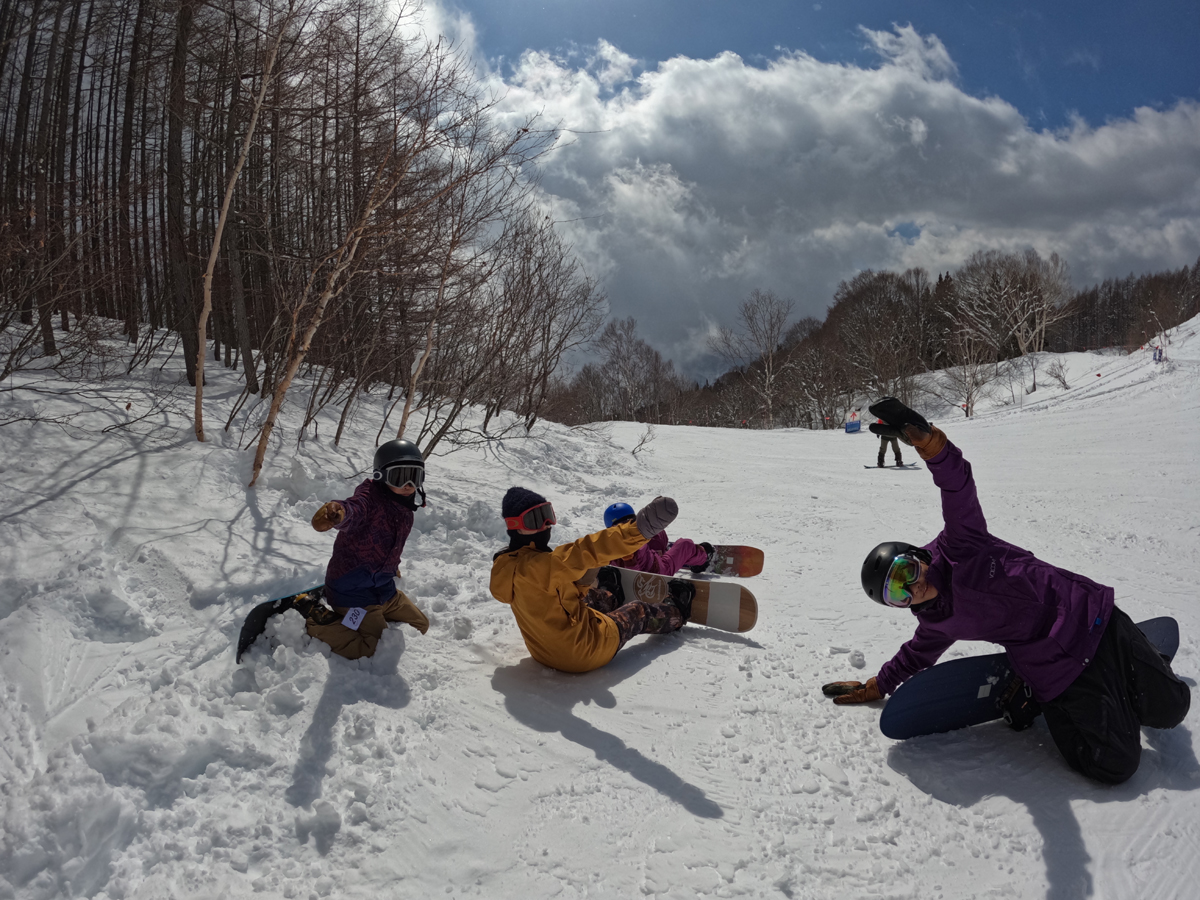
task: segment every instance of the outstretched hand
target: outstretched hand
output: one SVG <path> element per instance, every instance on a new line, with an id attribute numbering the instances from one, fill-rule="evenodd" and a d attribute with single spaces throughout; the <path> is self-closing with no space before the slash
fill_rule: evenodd
<path id="1" fill-rule="evenodd" d="M 869 411 L 884 423 L 889 426 L 900 435 L 906 435 L 908 426 L 915 426 L 918 431 L 924 434 L 930 434 L 932 427 L 924 417 L 894 397 L 884 397 L 869 406 Z"/>
<path id="2" fill-rule="evenodd" d="M 920 414 L 910 408 L 894 397 L 884 397 L 869 407 L 870 412 L 883 421 L 869 426 L 871 432 L 885 438 L 898 438 L 908 445 L 913 446 L 924 461 L 931 459 L 945 447 L 947 440 L 943 432 L 931 424 Z"/>
<path id="3" fill-rule="evenodd" d="M 636 516 L 636 526 L 643 537 L 649 540 L 662 531 L 673 522 L 678 513 L 678 506 L 675 500 L 669 497 L 658 496 L 639 511 Z"/>
<path id="4" fill-rule="evenodd" d="M 834 699 L 834 703 L 839 705 L 856 704 L 870 702 L 882 699 L 882 694 L 878 688 L 875 677 L 871 677 L 865 684 L 858 681 L 846 681 L 829 683 L 822 686 L 822 691 L 825 695 Z"/>
<path id="5" fill-rule="evenodd" d="M 342 523 L 345 518 L 345 509 L 339 501 L 328 501 L 314 515 L 312 519 L 312 527 L 319 532 L 325 532 Z"/>

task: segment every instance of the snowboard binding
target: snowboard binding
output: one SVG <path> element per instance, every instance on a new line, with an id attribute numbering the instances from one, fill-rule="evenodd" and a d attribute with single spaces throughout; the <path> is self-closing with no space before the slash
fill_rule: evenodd
<path id="1" fill-rule="evenodd" d="M 664 601 L 674 606 L 681 612 L 683 624 L 687 624 L 691 616 L 692 604 L 696 591 L 695 586 L 687 580 L 679 579 L 673 579 L 667 583 L 670 596 Z"/>
<path id="2" fill-rule="evenodd" d="M 1001 707 L 1003 711 L 1003 718 L 1010 728 L 1016 731 L 1022 731 L 1030 727 L 1041 713 L 1040 705 L 1033 699 L 1031 688 L 1020 679 L 1016 677 L 1001 698 Z"/>
<path id="3" fill-rule="evenodd" d="M 596 584 L 598 589 L 606 591 L 612 595 L 616 602 L 616 607 L 626 604 L 620 571 L 615 566 L 604 566 L 599 569 L 596 579 Z"/>

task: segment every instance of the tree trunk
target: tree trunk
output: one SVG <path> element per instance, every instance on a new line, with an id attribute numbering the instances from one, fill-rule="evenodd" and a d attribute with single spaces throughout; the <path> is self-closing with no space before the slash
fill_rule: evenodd
<path id="1" fill-rule="evenodd" d="M 117 283 L 119 287 L 119 302 L 124 306 L 125 332 L 129 342 L 136 343 L 138 339 L 139 315 L 134 264 L 135 259 L 130 186 L 133 148 L 133 130 L 135 111 L 135 100 L 141 50 L 145 5 L 139 0 L 130 50 L 129 66 L 126 78 L 120 152 L 119 156 L 118 197 Z"/>
<path id="2" fill-rule="evenodd" d="M 173 296 L 175 330 L 181 335 L 188 383 L 195 386 L 197 382 L 196 362 L 199 346 L 184 215 L 183 133 L 186 113 L 186 72 L 188 47 L 197 0 L 181 0 L 176 21 L 176 36 L 170 67 L 168 98 L 168 127 L 166 180 L 167 232 L 167 253 L 170 276 L 169 291 Z"/>
<path id="3" fill-rule="evenodd" d="M 290 13 L 278 26 L 278 32 L 265 57 L 261 76 L 262 82 L 254 103 L 241 150 L 228 177 L 227 184 L 216 226 L 207 266 L 203 278 L 203 303 L 197 327 L 198 338 L 203 341 L 207 319 L 212 307 L 212 279 L 236 184 L 250 151 L 253 137 L 268 88 L 271 83 L 277 52 L 291 18 Z M 195 429 L 198 440 L 204 441 L 202 404 L 204 360 L 202 344 L 197 354 L 197 369 L 195 409 Z M 236 111 L 231 104 L 229 115 L 229 130 L 232 137 Z"/>

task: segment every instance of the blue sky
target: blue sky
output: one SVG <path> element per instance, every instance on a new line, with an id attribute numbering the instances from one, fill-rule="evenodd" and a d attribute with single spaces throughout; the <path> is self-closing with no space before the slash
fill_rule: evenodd
<path id="1" fill-rule="evenodd" d="M 733 325 L 739 301 L 758 288 L 794 300 L 796 315 L 823 315 L 839 283 L 864 269 L 952 271 L 977 250 L 1058 252 L 1079 288 L 1110 277 L 1192 265 L 1200 251 L 1200 2 L 1084 3 L 812 2 L 696 0 L 427 0 L 427 28 L 451 35 L 473 58 L 498 101 L 497 119 L 517 125 L 532 115 L 563 130 L 556 147 L 540 162 L 541 202 L 606 292 L 613 317 L 636 316 L 642 334 L 690 375 L 714 374 L 705 338 L 721 325 Z"/>
<path id="2" fill-rule="evenodd" d="M 1014 105 L 1036 127 L 1060 127 L 1075 113 L 1096 125 L 1113 116 L 1128 116 L 1136 106 L 1171 105 L 1181 97 L 1200 98 L 1200 3 L 1195 0 L 1123 0 L 1048 0 L 1044 2 L 887 2 L 883 0 L 824 0 L 818 3 L 764 0 L 454 0 L 475 22 L 479 47 L 488 58 L 513 62 L 527 49 L 563 52 L 593 45 L 602 38 L 650 65 L 677 55 L 706 59 L 730 49 L 755 65 L 778 55 L 779 48 L 804 51 L 823 61 L 868 64 L 872 61 L 858 26 L 887 31 L 893 23 L 913 25 L 920 33 L 936 33 L 957 63 L 963 90 L 978 96 L 996 94 Z"/>

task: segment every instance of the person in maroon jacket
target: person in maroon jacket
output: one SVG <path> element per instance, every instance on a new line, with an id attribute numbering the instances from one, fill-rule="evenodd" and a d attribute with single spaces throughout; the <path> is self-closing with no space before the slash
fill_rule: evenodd
<path id="1" fill-rule="evenodd" d="M 415 444 L 406 440 L 392 440 L 378 447 L 374 456 L 372 478 L 361 483 L 349 499 L 326 502 L 312 518 L 313 527 L 322 533 L 336 527 L 338 534 L 327 569 L 323 597 L 333 609 L 317 604 L 308 612 L 307 633 L 327 643 L 335 653 L 350 659 L 373 656 L 387 622 L 403 622 L 426 634 L 430 621 L 405 593 L 395 587 L 401 555 L 413 525 L 415 510 L 424 506 L 424 458 Z"/>
<path id="2" fill-rule="evenodd" d="M 690 569 L 693 573 L 700 574 L 706 569 L 713 553 L 713 545 L 707 542 L 696 543 L 686 538 L 670 541 L 665 531 L 658 533 L 634 553 L 620 559 L 611 561 L 611 565 L 632 570 L 670 576 L 684 568 Z M 607 529 L 635 518 L 634 509 L 627 503 L 619 502 L 610 505 L 604 512 L 604 522 Z"/>
<path id="3" fill-rule="evenodd" d="M 839 704 L 869 702 L 891 693 L 906 679 L 932 665 L 957 640 L 989 641 L 1003 645 L 1015 672 L 1025 682 L 1032 700 L 1020 694 L 1008 717 L 1015 728 L 1029 727 L 1040 710 L 1061 753 L 1071 767 L 1091 778 L 1108 783 L 1122 783 L 1137 771 L 1141 749 L 1140 726 L 1171 729 L 1182 721 L 1190 708 L 1190 690 L 1115 602 L 1114 589 L 1041 560 L 1028 551 L 997 538 L 988 531 L 970 465 L 943 432 L 894 398 L 885 398 L 870 408 L 885 424 L 870 426 L 875 433 L 891 432 L 916 448 L 941 492 L 944 529 L 923 548 L 900 542 L 881 543 L 867 556 L 860 575 L 865 592 L 879 604 L 910 609 L 918 621 L 915 635 L 868 682 L 836 682 L 823 688 Z"/>

